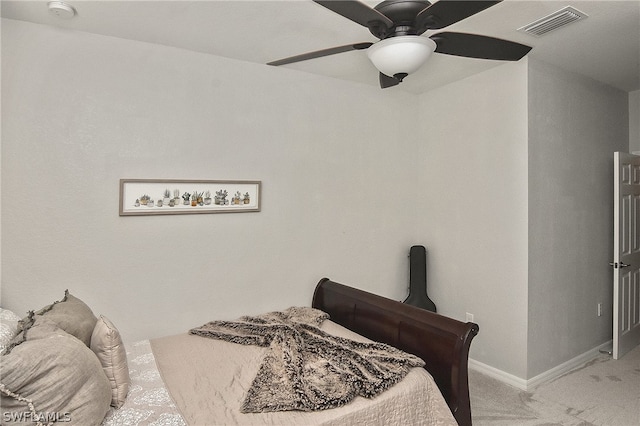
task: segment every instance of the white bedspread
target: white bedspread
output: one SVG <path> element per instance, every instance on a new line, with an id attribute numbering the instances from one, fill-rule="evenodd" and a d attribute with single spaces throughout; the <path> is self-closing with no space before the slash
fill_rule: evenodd
<path id="1" fill-rule="evenodd" d="M 142 425 L 165 426 L 186 426 L 187 424 L 179 413 L 164 384 L 156 364 L 149 340 L 146 340 L 126 345 L 128 365 L 129 366 L 131 383 L 128 395 L 124 405 L 119 409 L 111 408 L 103 422 L 103 426 L 131 426 Z"/>
<path id="2" fill-rule="evenodd" d="M 286 425 L 444 425 L 457 425 L 432 377 L 422 368 L 414 368 L 402 381 L 373 399 L 358 397 L 351 403 L 335 409 L 309 412 L 240 413 L 239 408 L 260 364 L 265 348 L 241 345 L 186 334 L 136 343 L 128 349 L 128 358 L 131 371 L 132 386 L 124 406 L 109 413 L 104 422 L 105 426 L 126 425 Z M 362 341 L 367 340 L 330 321 L 325 321 L 322 328 L 329 333 Z M 151 347 L 177 348 L 162 353 L 160 365 L 160 373 Z M 163 378 L 168 384 L 168 391 Z"/>

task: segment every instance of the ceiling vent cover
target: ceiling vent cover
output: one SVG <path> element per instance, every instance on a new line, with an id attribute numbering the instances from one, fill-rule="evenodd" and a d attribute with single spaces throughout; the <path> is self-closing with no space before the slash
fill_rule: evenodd
<path id="1" fill-rule="evenodd" d="M 537 37 L 538 37 L 577 21 L 585 19 L 589 16 L 570 6 L 568 6 L 560 10 L 522 27 L 517 30 Z"/>

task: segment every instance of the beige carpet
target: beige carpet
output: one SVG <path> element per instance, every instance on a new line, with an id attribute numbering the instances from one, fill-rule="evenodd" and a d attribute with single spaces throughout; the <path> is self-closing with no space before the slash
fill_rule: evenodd
<path id="1" fill-rule="evenodd" d="M 475 371 L 470 371 L 470 388 L 473 424 L 477 426 L 488 425 L 571 425 L 636 426 L 640 425 L 640 346 L 618 360 L 613 360 L 609 355 L 603 354 L 582 366 L 552 381 L 545 383 L 530 391 L 523 391 Z"/>

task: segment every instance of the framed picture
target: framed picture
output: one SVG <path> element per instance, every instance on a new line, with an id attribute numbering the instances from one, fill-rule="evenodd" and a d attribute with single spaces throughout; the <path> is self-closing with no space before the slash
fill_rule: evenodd
<path id="1" fill-rule="evenodd" d="M 261 181 L 202 180 L 184 180 L 120 179 L 120 195 L 119 216 L 183 214 L 224 213 L 255 212 L 260 211 Z"/>

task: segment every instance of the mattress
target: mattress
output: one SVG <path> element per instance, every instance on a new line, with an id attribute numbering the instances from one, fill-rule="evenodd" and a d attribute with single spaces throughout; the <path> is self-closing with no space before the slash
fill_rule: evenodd
<path id="1" fill-rule="evenodd" d="M 359 397 L 342 407 L 327 410 L 307 412 L 295 411 L 263 413 L 240 413 L 240 405 L 255 376 L 266 349 L 259 347 L 242 345 L 190 335 L 185 333 L 129 345 L 127 354 L 130 368 L 131 386 L 126 402 L 119 410 L 112 409 L 105 418 L 103 425 L 228 425 L 232 424 L 251 425 L 339 425 L 386 424 L 457 425 L 454 418 L 431 376 L 422 368 L 415 368 L 399 383 L 372 399 Z M 332 334 L 362 341 L 366 339 L 331 321 L 325 321 L 321 328 Z"/>

